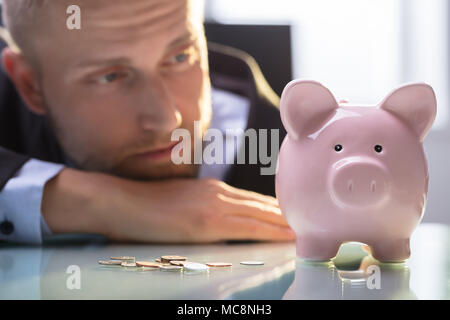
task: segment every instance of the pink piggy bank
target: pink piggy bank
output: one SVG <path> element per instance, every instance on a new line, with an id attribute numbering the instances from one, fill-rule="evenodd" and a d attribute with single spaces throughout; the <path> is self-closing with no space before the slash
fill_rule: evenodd
<path id="1" fill-rule="evenodd" d="M 409 238 L 423 216 L 427 195 L 429 175 L 422 143 L 434 121 L 436 113 L 436 98 L 433 90 L 429 85 L 422 83 L 406 85 L 392 92 L 380 103 L 374 107 L 339 104 L 329 90 L 318 82 L 303 80 L 294 80 L 285 87 L 281 99 L 281 119 L 288 133 L 280 148 L 276 176 L 276 193 L 282 213 L 297 236 L 297 257 L 308 260 L 328 260 L 335 257 L 341 244 L 350 241 L 357 241 L 369 245 L 373 258 L 385 262 L 400 262 L 410 257 Z"/>

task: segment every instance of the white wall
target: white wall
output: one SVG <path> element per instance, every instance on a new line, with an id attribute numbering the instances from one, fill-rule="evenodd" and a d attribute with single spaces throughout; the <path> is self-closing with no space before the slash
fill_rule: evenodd
<path id="1" fill-rule="evenodd" d="M 424 221 L 450 223 L 450 145 L 448 47 L 449 41 L 448 0 L 304 0 L 207 0 L 206 18 L 225 23 L 277 24 L 282 23 L 292 25 L 294 78 L 310 78 L 320 81 L 330 88 L 337 98 L 346 98 L 353 103 L 375 104 L 394 88 L 406 82 L 425 81 L 434 87 L 438 102 L 438 112 L 436 121 L 425 143 L 430 171 L 429 197 Z"/>

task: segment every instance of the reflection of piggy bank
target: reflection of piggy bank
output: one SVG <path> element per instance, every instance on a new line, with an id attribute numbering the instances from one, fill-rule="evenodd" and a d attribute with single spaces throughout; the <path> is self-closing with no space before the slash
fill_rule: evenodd
<path id="1" fill-rule="evenodd" d="M 288 133 L 280 149 L 276 178 L 276 191 L 281 210 L 297 236 L 297 257 L 311 260 L 328 260 L 336 255 L 342 242 L 357 241 L 370 245 L 373 257 L 384 262 L 406 260 L 410 255 L 409 238 L 423 216 L 428 186 L 428 169 L 422 145 L 423 139 L 433 123 L 436 113 L 436 100 L 432 87 L 422 83 L 406 85 L 394 91 L 375 107 L 339 105 L 329 90 L 315 81 L 296 80 L 289 83 L 284 90 L 281 99 L 281 119 Z"/>

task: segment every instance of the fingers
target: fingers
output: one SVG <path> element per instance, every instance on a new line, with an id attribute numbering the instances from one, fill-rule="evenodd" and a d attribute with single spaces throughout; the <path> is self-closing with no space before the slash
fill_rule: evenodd
<path id="1" fill-rule="evenodd" d="M 228 216 L 224 220 L 223 225 L 225 233 L 225 240 L 245 240 L 276 241 L 291 241 L 295 239 L 295 233 L 289 228 L 276 225 L 245 217 Z"/>
<path id="2" fill-rule="evenodd" d="M 226 195 L 219 195 L 219 198 L 226 203 L 226 210 L 224 210 L 224 215 L 247 217 L 245 218 L 250 218 L 264 222 L 285 227 L 289 227 L 285 219 L 282 215 L 279 207 L 274 206 L 260 201 L 243 199 L 237 199 L 225 196 Z"/>
<path id="3" fill-rule="evenodd" d="M 256 192 L 236 188 L 224 183 L 223 187 L 227 195 L 234 198 L 246 200 L 250 200 L 259 201 L 270 204 L 274 206 L 279 206 L 278 200 L 276 198 L 258 193 Z"/>

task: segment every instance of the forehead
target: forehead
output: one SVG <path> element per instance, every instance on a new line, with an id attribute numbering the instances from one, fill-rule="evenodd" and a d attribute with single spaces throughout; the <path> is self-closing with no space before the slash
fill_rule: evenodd
<path id="1" fill-rule="evenodd" d="M 120 42 L 127 41 L 131 41 L 149 36 L 154 36 L 162 33 L 166 34 L 183 26 L 187 28 L 191 27 L 194 17 L 191 10 L 190 1 L 186 0 L 137 0 L 93 1 L 89 1 L 82 1 L 82 7 L 81 5 L 83 29 L 90 33 L 90 39 L 97 41 Z"/>
<path id="2" fill-rule="evenodd" d="M 66 7 L 59 5 L 50 5 L 49 32 L 51 36 L 43 38 L 40 47 L 44 57 L 50 49 L 55 56 L 55 62 L 60 59 L 67 64 L 72 64 L 86 58 L 108 58 L 131 53 L 145 51 L 148 59 L 161 55 L 169 44 L 178 38 L 189 35 L 195 36 L 198 27 L 202 22 L 198 15 L 196 15 L 191 2 L 196 0 L 116 0 L 112 1 L 98 0 L 75 1 L 81 8 L 81 30 L 70 30 L 66 28 L 66 20 L 69 16 L 65 11 Z"/>

